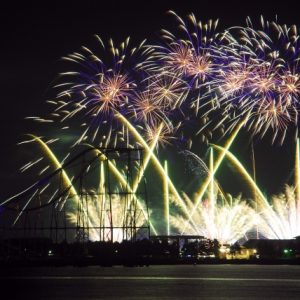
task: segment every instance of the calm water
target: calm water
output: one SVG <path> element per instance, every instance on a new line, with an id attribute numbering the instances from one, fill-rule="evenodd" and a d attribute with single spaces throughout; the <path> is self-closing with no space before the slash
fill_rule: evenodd
<path id="1" fill-rule="evenodd" d="M 300 266 L 287 266 L 283 265 L 277 266 L 249 265 L 198 265 L 196 266 L 154 266 L 138 268 L 118 267 L 107 268 L 97 267 L 89 267 L 79 268 L 75 267 L 39 268 L 15 269 L 3 272 L 0 273 L 1 299 L 73 299 L 133 299 L 144 299 L 148 300 L 159 299 L 268 299 L 300 299 Z"/>

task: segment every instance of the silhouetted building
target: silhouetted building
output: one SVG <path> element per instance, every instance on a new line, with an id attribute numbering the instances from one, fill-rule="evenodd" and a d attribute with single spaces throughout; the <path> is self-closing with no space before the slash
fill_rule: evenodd
<path id="1" fill-rule="evenodd" d="M 252 248 L 257 249 L 257 252 L 260 258 L 264 259 L 265 258 L 279 259 L 286 258 L 300 258 L 300 237 L 296 237 L 298 238 L 285 240 L 273 239 L 251 239 L 245 242 L 243 246 L 249 249 Z"/>

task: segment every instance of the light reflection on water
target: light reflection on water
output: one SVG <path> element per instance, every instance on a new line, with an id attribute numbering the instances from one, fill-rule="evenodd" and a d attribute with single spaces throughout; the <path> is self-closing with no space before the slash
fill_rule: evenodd
<path id="1" fill-rule="evenodd" d="M 7 270 L 0 280 L 5 290 L 6 287 L 11 299 L 76 299 L 127 299 L 144 299 L 148 300 L 159 299 L 267 299 L 300 299 L 300 266 L 292 266 L 282 265 L 278 266 L 260 265 L 206 265 L 184 266 L 156 266 L 132 268 L 122 267 L 105 268 L 101 267 L 85 267 L 81 268 L 71 267 L 34 268 Z M 9 289 L 9 285 L 15 287 Z"/>

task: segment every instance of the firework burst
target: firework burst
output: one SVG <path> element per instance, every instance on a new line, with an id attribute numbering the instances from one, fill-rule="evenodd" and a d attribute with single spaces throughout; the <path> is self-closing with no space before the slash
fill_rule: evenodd
<path id="1" fill-rule="evenodd" d="M 261 210 L 258 226 L 259 230 L 263 236 L 269 239 L 292 239 L 300 235 L 300 204 L 295 192 L 295 188 L 291 186 L 286 185 L 284 192 L 278 195 L 272 197 L 271 202 L 271 206 L 267 207 L 260 207 L 260 212 Z"/>
<path id="2" fill-rule="evenodd" d="M 187 95 L 188 88 L 187 84 L 183 81 L 177 78 L 172 74 L 166 73 L 162 73 L 151 78 L 148 88 L 153 94 L 155 98 L 157 103 L 162 106 L 166 110 L 173 110 L 181 105 L 181 104 L 185 99 Z"/>
<path id="3" fill-rule="evenodd" d="M 131 106 L 129 107 L 129 111 L 132 111 L 133 117 L 138 123 L 147 124 L 153 127 L 157 125 L 162 122 L 167 124 L 171 122 L 168 119 L 167 114 L 165 113 L 163 105 L 159 102 L 155 94 L 149 91 L 144 91 L 146 92 L 137 93 L 133 101 Z"/>
<path id="4" fill-rule="evenodd" d="M 194 227 L 190 222 L 186 227 L 186 219 L 179 214 L 171 216 L 171 223 L 175 230 L 181 232 L 182 228 L 186 228 L 183 234 L 188 234 L 201 235 L 213 240 L 216 239 L 222 244 L 232 244 L 239 240 L 247 238 L 247 235 L 254 227 L 256 219 L 256 213 L 247 203 L 239 198 L 235 199 L 232 199 L 230 203 L 216 204 L 212 204 L 209 199 L 202 201 L 193 217 L 193 218 L 198 227 Z M 192 210 L 194 202 L 186 195 L 183 195 L 189 209 Z"/>
<path id="5" fill-rule="evenodd" d="M 123 127 L 118 124 L 114 118 L 116 112 L 127 114 L 128 109 L 136 97 L 137 89 L 141 89 L 141 82 L 144 78 L 144 74 L 140 69 L 140 63 L 147 60 L 150 55 L 151 49 L 146 49 L 142 42 L 137 48 L 129 48 L 129 37 L 117 48 L 111 39 L 108 44 L 108 51 L 100 38 L 96 35 L 99 45 L 97 51 L 93 51 L 86 47 L 82 47 L 81 52 L 76 52 L 64 58 L 67 61 L 71 62 L 77 71 L 66 72 L 61 74 L 66 82 L 57 85 L 56 88 L 60 89 L 56 100 L 50 102 L 55 106 L 53 116 L 55 123 L 59 122 L 64 124 L 63 128 L 71 128 L 73 131 L 76 127 L 81 131 L 81 135 L 74 141 L 74 145 L 84 142 L 90 142 L 98 144 L 100 146 L 107 146 L 111 143 L 115 146 L 117 142 L 126 141 L 127 137 Z M 117 141 L 121 134 L 115 134 L 111 131 L 122 133 L 121 140 Z M 105 141 L 102 140 L 103 136 L 105 136 Z"/>
<path id="6" fill-rule="evenodd" d="M 132 148 L 141 146 L 146 150 L 147 162 L 151 159 L 157 169 L 166 189 L 177 206 L 171 220 L 173 228 L 181 233 L 200 234 L 211 239 L 217 239 L 222 243 L 233 243 L 245 237 L 256 225 L 261 226 L 264 236 L 272 238 L 292 237 L 299 234 L 299 204 L 292 187 L 286 187 L 285 193 L 272 198 L 273 206 L 267 205 L 264 195 L 261 203 L 259 225 L 258 218 L 251 206 L 240 198 L 226 200 L 224 194 L 221 202 L 217 200 L 219 187 L 212 178 L 240 129 L 244 126 L 261 138 L 271 132 L 273 142 L 279 137 L 282 144 L 290 127 L 297 127 L 300 89 L 300 73 L 299 64 L 300 54 L 299 37 L 296 26 L 289 27 L 261 19 L 260 27 L 254 27 L 248 18 L 246 27 L 232 28 L 222 33 L 216 32 L 218 21 L 199 22 L 192 13 L 185 21 L 174 12 L 169 12 L 177 19 L 178 33 L 162 30 L 162 45 L 140 45 L 135 48 L 130 48 L 128 39 L 117 47 L 111 39 L 106 47 L 98 36 L 97 40 L 100 46 L 94 51 L 86 47 L 63 58 L 72 63 L 73 69 L 62 74 L 63 82 L 55 87 L 59 89 L 56 100 L 47 101 L 54 106 L 49 118 L 30 117 L 41 123 L 60 125 L 60 129 L 75 132 L 71 137 L 73 146 L 87 142 L 100 147 L 121 147 Z M 167 163 L 165 170 L 154 153 L 159 150 L 158 146 L 171 145 L 174 140 L 183 140 L 190 150 L 199 133 L 206 142 L 216 129 L 222 129 L 222 134 L 232 130 L 234 134 L 229 140 L 215 165 L 209 170 L 201 160 L 201 172 L 206 178 L 194 201 L 185 194 L 181 197 L 167 174 Z M 119 204 L 125 199 L 119 198 L 108 199 L 96 191 L 89 191 L 87 211 L 91 212 L 87 222 L 93 227 L 103 223 L 104 232 L 93 230 L 90 240 L 106 240 L 113 225 L 120 228 L 125 221 L 124 207 Z M 43 147 L 45 154 L 24 165 L 22 172 L 45 161 L 45 157 L 51 153 L 47 145 L 57 141 L 58 137 L 42 140 L 35 137 L 32 141 L 38 141 Z M 114 188 L 120 188 L 125 169 L 117 171 L 119 181 Z M 70 206 L 69 221 L 75 225 L 75 209 Z M 52 156 L 52 165 L 62 169 L 62 163 Z M 72 179 L 64 174 L 65 185 L 72 187 Z M 116 215 L 109 215 L 106 205 L 112 205 Z M 125 236 L 119 231 L 114 234 L 116 242 Z M 43 166 L 39 176 L 49 171 L 49 165 Z M 205 199 L 208 187 L 211 183 L 211 194 Z M 75 199 L 76 191 L 71 189 L 69 194 Z M 48 186 L 36 192 L 44 194 Z M 145 220 L 140 219 L 137 224 L 143 224 Z M 249 175 L 252 186 L 256 185 Z M 130 192 L 134 194 L 136 190 L 132 188 Z M 112 164 L 110 168 L 117 168 Z"/>
<path id="7" fill-rule="evenodd" d="M 233 113 L 234 117 L 230 119 L 235 123 L 242 119 L 247 120 L 246 125 L 253 133 L 262 137 L 268 132 L 272 132 L 272 141 L 279 137 L 281 144 L 283 141 L 289 128 L 297 125 L 298 119 L 297 112 L 299 108 L 299 68 L 298 63 L 300 55 L 300 49 L 298 41 L 298 34 L 295 26 L 288 27 L 285 25 L 280 25 L 276 22 L 269 22 L 261 18 L 261 23 L 260 28 L 256 29 L 252 24 L 251 20 L 247 18 L 247 27 L 242 27 L 232 28 L 226 33 L 226 37 L 231 43 L 236 50 L 231 53 L 240 60 L 241 56 L 247 63 L 247 71 L 245 74 L 245 68 L 240 68 L 241 64 L 237 69 L 238 73 L 233 73 L 234 79 L 232 79 L 232 70 L 226 71 L 221 77 L 221 89 L 225 91 L 224 98 L 220 97 L 220 104 L 225 104 L 225 108 Z M 239 39 L 235 39 L 236 30 L 238 30 Z M 216 80 L 216 85 L 220 81 Z"/>
<path id="8" fill-rule="evenodd" d="M 222 44 L 222 35 L 216 32 L 218 20 L 214 21 L 210 20 L 206 23 L 197 20 L 193 14 L 189 14 L 187 22 L 184 20 L 174 12 L 170 10 L 170 12 L 176 19 L 180 34 L 174 34 L 169 31 L 165 30 L 162 31 L 163 35 L 162 35 L 165 45 L 157 47 L 156 57 L 163 67 L 169 71 L 186 78 L 190 78 L 191 81 L 203 82 L 211 76 L 209 75 L 215 72 L 215 65 L 217 48 L 216 46 Z"/>
<path id="9" fill-rule="evenodd" d="M 85 210 L 88 211 L 87 219 L 90 229 L 85 229 L 90 241 L 106 241 L 121 242 L 125 239 L 133 238 L 134 237 L 129 235 L 133 233 L 125 229 L 134 221 L 137 227 L 140 227 L 147 222 L 143 214 L 139 214 L 137 217 L 127 213 L 133 208 L 124 206 L 124 203 L 127 203 L 125 198 L 116 194 L 110 198 L 94 190 L 92 190 L 87 193 L 86 205 Z M 76 226 L 78 222 L 78 214 L 76 205 L 69 204 L 67 216 L 68 220 L 71 224 Z"/>

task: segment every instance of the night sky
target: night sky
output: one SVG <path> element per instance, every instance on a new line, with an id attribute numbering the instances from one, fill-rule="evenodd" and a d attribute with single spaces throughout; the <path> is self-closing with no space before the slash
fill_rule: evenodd
<path id="1" fill-rule="evenodd" d="M 133 4 L 138 1 L 87 1 L 60 2 L 48 1 L 42 4 L 18 4 L 14 2 L 7 7 L 1 7 L 0 15 L 1 45 L 0 67 L 1 101 L 0 129 L 1 139 L 0 174 L 1 187 L 0 194 L 0 202 L 25 187 L 26 178 L 18 173 L 18 168 L 26 162 L 26 153 L 22 153 L 22 147 L 15 145 L 24 138 L 24 134 L 38 131 L 37 125 L 30 121 L 23 119 L 28 116 L 44 115 L 50 110 L 45 101 L 54 96 L 53 87 L 58 73 L 66 71 L 65 63 L 59 58 L 79 49 L 81 45 L 95 45 L 93 34 L 99 34 L 104 41 L 111 37 L 117 42 L 124 40 L 127 36 L 131 36 L 133 41 L 137 43 L 146 38 L 151 42 L 158 41 L 160 28 L 174 28 L 175 24 L 174 19 L 165 13 L 170 9 L 174 10 L 183 17 L 192 11 L 198 19 L 205 21 L 209 19 L 220 18 L 219 30 L 236 25 L 244 25 L 247 15 L 256 21 L 262 13 L 266 19 L 273 19 L 276 14 L 280 23 L 295 24 L 300 25 L 299 10 L 295 3 L 288 1 L 283 1 L 278 5 L 268 5 L 263 1 L 240 1 L 233 2 L 223 1 L 221 5 L 214 1 L 140 1 L 140 4 Z M 258 181 L 263 190 L 269 193 L 276 193 L 280 191 L 284 183 L 291 180 L 294 156 L 294 146 L 292 142 L 292 138 L 288 137 L 283 147 L 275 146 L 271 147 L 269 141 L 254 140 L 256 150 Z M 232 149 L 245 165 L 250 166 L 248 134 L 242 134 Z M 231 177 L 223 176 L 224 185 L 230 190 L 239 192 L 238 181 L 233 183 Z"/>

